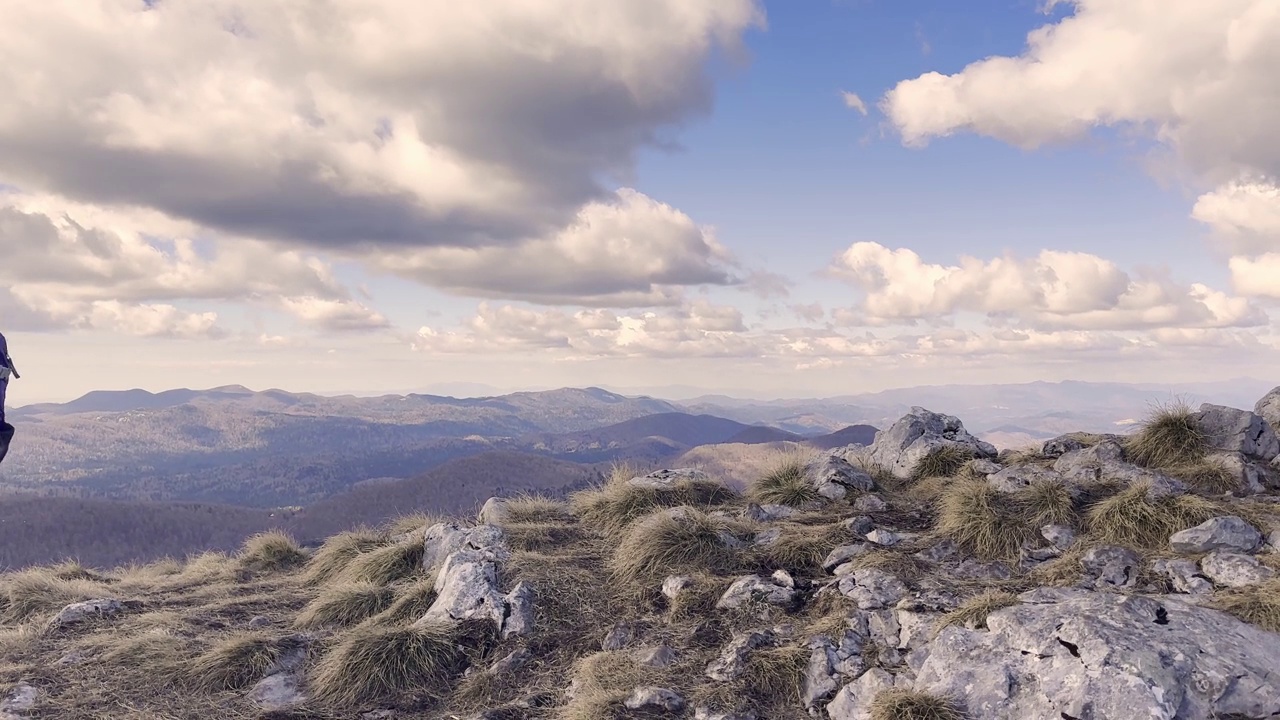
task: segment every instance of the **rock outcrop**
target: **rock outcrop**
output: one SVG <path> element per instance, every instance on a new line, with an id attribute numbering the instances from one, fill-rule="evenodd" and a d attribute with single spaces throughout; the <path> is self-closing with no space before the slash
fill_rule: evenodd
<path id="1" fill-rule="evenodd" d="M 913 407 L 910 413 L 897 421 L 887 429 L 880 431 L 866 455 L 869 462 L 884 468 L 899 478 L 910 477 L 921 460 L 933 452 L 945 447 L 953 447 L 975 458 L 996 459 L 998 452 L 994 446 L 975 437 L 966 430 L 959 418 L 933 412 L 921 407 Z"/>

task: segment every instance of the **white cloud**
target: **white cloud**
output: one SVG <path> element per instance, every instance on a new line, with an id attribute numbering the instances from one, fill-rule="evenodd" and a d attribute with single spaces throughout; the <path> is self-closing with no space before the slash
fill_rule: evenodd
<path id="1" fill-rule="evenodd" d="M 428 282 L 462 276 L 458 290 L 478 295 L 490 292 L 482 273 L 504 252 L 528 261 L 545 249 L 590 271 L 608 259 L 624 258 L 635 266 L 624 274 L 601 277 L 584 290 L 538 263 L 523 268 L 498 262 L 496 269 L 510 273 L 492 294 L 503 297 L 586 296 L 591 303 L 617 296 L 668 303 L 670 294 L 648 286 L 727 282 L 718 251 L 670 207 L 660 211 L 613 197 L 606 180 L 628 175 L 638 150 L 657 141 L 658 133 L 709 111 L 713 84 L 703 65 L 717 47 L 735 52 L 744 32 L 765 23 L 759 0 L 490 0 L 482 4 L 436 0 L 171 0 L 149 4 L 133 0 L 0 2 L 0 183 L 102 206 L 141 206 L 226 236 L 251 237 L 331 250 L 352 256 L 428 248 L 441 249 L 416 270 Z M 641 237 L 608 236 L 611 222 Z M 607 226 L 604 230 L 573 225 L 584 217 Z M 643 259 L 628 242 L 657 254 Z"/>
<path id="2" fill-rule="evenodd" d="M 567 303 L 616 307 L 678 304 L 680 286 L 707 284 L 725 285 L 741 282 L 731 273 L 732 257 L 710 228 L 698 226 L 687 214 L 633 190 L 623 189 L 610 203 L 592 202 L 581 209 L 574 223 L 548 237 L 527 241 L 513 247 L 433 248 L 377 253 L 371 261 L 383 269 L 465 295 L 518 299 L 551 304 Z"/>
<path id="3" fill-rule="evenodd" d="M 1233 287 L 1237 293 L 1246 296 L 1280 299 L 1280 252 L 1266 254 L 1255 258 L 1237 257 L 1231 258 L 1229 264 Z"/>
<path id="4" fill-rule="evenodd" d="M 75 329 L 96 329 L 134 337 L 201 338 L 219 338 L 226 335 L 226 330 L 218 324 L 218 314 L 213 312 L 188 312 L 169 304 L 157 303 L 128 304 L 113 300 L 81 301 L 61 301 L 43 297 L 23 298 L 24 305 L 47 320 L 48 324 Z"/>
<path id="5" fill-rule="evenodd" d="M 1193 206 L 1192 217 L 1212 227 L 1231 252 L 1249 255 L 1280 251 L 1280 189 L 1273 184 L 1260 182 L 1232 182 L 1201 196 Z"/>
<path id="6" fill-rule="evenodd" d="M 842 94 L 842 98 L 846 107 L 857 111 L 864 116 L 868 116 L 868 110 L 863 100 L 856 94 L 852 92 L 844 91 Z"/>
<path id="7" fill-rule="evenodd" d="M 279 302 L 285 310 L 296 317 L 330 331 L 367 330 L 387 328 L 390 324 L 384 316 L 362 304 L 348 299 L 336 300 L 308 296 L 306 297 L 283 297 Z"/>
<path id="8" fill-rule="evenodd" d="M 833 261 L 830 273 L 845 280 L 866 294 L 858 307 L 835 314 L 842 324 L 882 324 L 940 320 L 962 312 L 983 313 L 996 320 L 1011 318 L 1035 329 L 1134 329 L 1158 327 L 1236 327 L 1265 324 L 1266 315 L 1244 298 L 1232 297 L 1198 283 L 1184 286 L 1162 277 L 1131 277 L 1111 262 L 1087 253 L 1043 250 L 1032 260 L 1008 256 L 987 261 L 962 256 L 956 266 L 927 263 L 915 252 L 905 248 L 892 250 L 874 242 L 855 243 Z"/>

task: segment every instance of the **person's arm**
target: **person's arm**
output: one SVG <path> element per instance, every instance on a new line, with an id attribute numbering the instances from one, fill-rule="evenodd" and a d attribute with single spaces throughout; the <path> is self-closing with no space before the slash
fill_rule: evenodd
<path id="1" fill-rule="evenodd" d="M 19 378 L 21 377 L 17 370 L 12 358 L 12 357 L 7 355 L 7 353 L 3 355 L 3 359 L 6 366 L 10 369 L 11 373 L 14 378 Z"/>

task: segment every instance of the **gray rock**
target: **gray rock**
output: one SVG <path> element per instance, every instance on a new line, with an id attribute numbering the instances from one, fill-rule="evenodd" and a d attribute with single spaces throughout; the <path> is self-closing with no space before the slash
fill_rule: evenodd
<path id="1" fill-rule="evenodd" d="M 531 652 L 526 648 L 520 648 L 513 651 L 491 665 L 488 671 L 494 675 L 500 675 L 514 671 L 523 666 L 532 656 Z"/>
<path id="2" fill-rule="evenodd" d="M 879 432 L 867 455 L 870 462 L 884 467 L 900 479 L 910 477 L 919 461 L 931 452 L 945 446 L 961 448 L 975 458 L 995 459 L 998 453 L 995 447 L 978 439 L 969 433 L 958 418 L 929 411 L 921 407 L 912 407 L 909 413 L 901 418 L 887 429 Z"/>
<path id="3" fill-rule="evenodd" d="M 1237 452 L 1227 452 L 1211 451 L 1206 455 L 1206 460 L 1221 467 L 1230 475 L 1237 485 L 1231 492 L 1242 491 L 1248 494 L 1258 494 L 1270 488 L 1280 487 L 1280 473 L 1273 467 L 1258 460 L 1248 458 Z"/>
<path id="4" fill-rule="evenodd" d="M 301 691 L 299 679 L 291 673 L 277 673 L 266 677 L 255 684 L 249 693 L 249 699 L 261 709 L 268 712 L 281 712 L 293 709 L 308 701 L 306 695 Z"/>
<path id="5" fill-rule="evenodd" d="M 637 638 L 638 633 L 636 628 L 631 622 L 621 621 L 614 625 L 606 635 L 602 642 L 602 649 L 606 651 L 615 651 L 626 647 L 634 642 Z"/>
<path id="6" fill-rule="evenodd" d="M 1079 450 L 1084 448 L 1084 444 L 1079 440 L 1069 435 L 1061 435 L 1044 442 L 1041 448 L 1041 455 L 1046 457 L 1057 458 L 1069 452 Z"/>
<path id="7" fill-rule="evenodd" d="M 716 609 L 736 609 L 753 602 L 783 607 L 791 607 L 798 597 L 793 582 L 789 585 L 776 577 L 764 578 L 758 575 L 751 575 L 739 579 L 732 583 L 716 604 Z"/>
<path id="8" fill-rule="evenodd" d="M 1272 530 L 1267 537 L 1267 543 L 1273 552 L 1280 551 L 1280 530 Z"/>
<path id="9" fill-rule="evenodd" d="M 272 626 L 272 622 L 270 619 L 264 616 L 258 615 L 249 620 L 246 626 L 250 629 L 259 629 Z"/>
<path id="10" fill-rule="evenodd" d="M 915 554 L 915 557 L 933 563 L 941 563 L 953 561 L 960 557 L 960 551 L 958 546 L 950 539 L 944 539 Z"/>
<path id="11" fill-rule="evenodd" d="M 832 500 L 842 500 L 851 493 L 857 491 L 869 492 L 875 489 L 875 483 L 869 474 L 852 464 L 842 456 L 828 453 L 820 455 L 807 462 L 804 470 L 806 479 L 822 497 Z"/>
<path id="12" fill-rule="evenodd" d="M 750 502 L 743 512 L 742 517 L 759 522 L 770 522 L 788 518 L 795 514 L 796 510 L 785 505 L 775 504 L 766 504 L 762 505 Z"/>
<path id="13" fill-rule="evenodd" d="M 950 573 L 953 577 L 969 579 L 988 580 L 1001 580 L 1011 578 L 1011 570 L 1001 562 L 985 562 L 972 558 L 967 558 L 954 567 L 950 569 Z"/>
<path id="14" fill-rule="evenodd" d="M 1002 465 L 994 461 L 983 458 L 976 458 L 969 462 L 969 469 L 980 475 L 988 476 L 999 472 L 1004 469 Z"/>
<path id="15" fill-rule="evenodd" d="M 505 616 L 500 625 L 501 638 L 505 640 L 514 636 L 524 636 L 533 630 L 535 620 L 534 599 L 534 592 L 532 586 L 525 581 L 521 581 L 503 598 L 506 612 Z"/>
<path id="16" fill-rule="evenodd" d="M 1223 717 L 1269 718 L 1280 706 L 1280 637 L 1240 621 L 1225 613 L 1185 603 L 1170 596 L 1150 597 L 1044 588 L 1021 595 L 1022 604 L 994 611 L 987 617 L 987 631 L 974 631 L 954 626 L 944 629 L 928 647 L 928 654 L 917 673 L 914 690 L 962 698 L 969 717 L 1008 720 L 1027 718 L 1149 718 L 1153 720 Z"/>
<path id="17" fill-rule="evenodd" d="M 737 679 L 742 673 L 751 654 L 757 649 L 773 644 L 775 635 L 769 631 L 756 631 L 735 635 L 723 648 L 720 655 L 707 666 L 704 674 L 711 679 L 723 682 Z"/>
<path id="18" fill-rule="evenodd" d="M 1056 471 L 1036 465 L 1020 465 L 1007 467 L 994 474 L 987 476 L 988 483 L 996 490 L 1006 493 L 1013 493 L 1031 486 L 1035 483 L 1063 483 L 1063 477 Z"/>
<path id="19" fill-rule="evenodd" d="M 34 709 L 39 697 L 39 691 L 30 684 L 23 682 L 14 686 L 0 703 L 0 719 L 5 715 L 22 714 L 29 712 Z"/>
<path id="20" fill-rule="evenodd" d="M 1259 400 L 1254 408 L 1254 413 L 1262 417 L 1270 426 L 1274 432 L 1280 432 L 1280 385 L 1270 391 Z"/>
<path id="21" fill-rule="evenodd" d="M 507 611 L 504 597 L 497 587 L 497 558 L 489 550 L 466 549 L 453 552 L 447 556 L 439 570 L 435 583 L 436 599 L 419 621 L 419 625 L 444 621 L 458 621 L 482 618 L 491 619 L 500 629 Z"/>
<path id="22" fill-rule="evenodd" d="M 1235 588 L 1244 587 L 1264 582 L 1275 577 L 1275 571 L 1263 565 L 1255 557 L 1237 553 L 1214 551 L 1203 558 L 1200 564 L 1202 573 L 1213 581 L 1216 585 Z"/>
<path id="23" fill-rule="evenodd" d="M 480 525 L 472 527 L 463 527 L 456 523 L 438 523 L 427 528 L 424 534 L 424 552 L 422 567 L 425 572 L 430 574 L 438 570 L 450 554 L 466 549 L 475 550 L 486 550 L 492 553 L 495 561 L 505 561 L 510 553 L 505 541 L 505 535 L 500 527 L 493 525 Z"/>
<path id="24" fill-rule="evenodd" d="M 1055 547 L 1063 551 L 1070 549 L 1076 542 L 1076 533 L 1071 527 L 1060 525 L 1051 524 L 1040 527 L 1040 531 L 1042 536 Z"/>
<path id="25" fill-rule="evenodd" d="M 863 515 L 859 515 L 847 519 L 842 523 L 855 535 L 860 536 L 864 536 L 875 528 L 874 522 L 870 517 Z"/>
<path id="26" fill-rule="evenodd" d="M 875 568 L 862 568 L 854 571 L 851 576 L 846 575 L 839 580 L 838 587 L 841 594 L 855 601 L 860 609 L 869 610 L 891 607 L 908 594 L 908 588 L 895 576 Z"/>
<path id="27" fill-rule="evenodd" d="M 677 596 L 693 584 L 693 579 L 687 576 L 668 576 L 663 582 L 661 589 L 662 594 L 670 600 L 675 600 Z"/>
<path id="28" fill-rule="evenodd" d="M 865 494 L 858 497 L 853 504 L 854 509 L 860 512 L 880 512 L 888 509 L 889 505 L 884 500 L 877 496 L 872 494 Z"/>
<path id="29" fill-rule="evenodd" d="M 855 680 L 843 687 L 825 709 L 830 720 L 871 720 L 871 704 L 880 692 L 893 688 L 895 684 L 894 677 L 886 671 L 879 668 L 872 668 Z"/>
<path id="30" fill-rule="evenodd" d="M 877 545 L 885 547 L 891 547 L 900 544 L 904 539 L 902 535 L 896 532 L 880 528 L 882 529 L 876 529 L 866 534 L 866 539 Z"/>
<path id="31" fill-rule="evenodd" d="M 502 525 L 508 521 L 509 513 L 508 508 L 509 504 L 509 500 L 497 497 L 490 497 L 484 504 L 478 514 L 477 519 L 478 523 L 485 525 L 491 525 L 498 526 Z"/>
<path id="32" fill-rule="evenodd" d="M 709 708 L 700 706 L 695 711 L 694 720 L 761 720 L 757 714 L 753 711 L 737 712 L 721 712 L 713 710 Z"/>
<path id="33" fill-rule="evenodd" d="M 1118 546 L 1097 546 L 1088 550 L 1081 559 L 1080 564 L 1085 573 L 1102 586 L 1129 587 L 1136 585 L 1142 559 L 1132 550 Z"/>
<path id="34" fill-rule="evenodd" d="M 659 645 L 653 647 L 645 648 L 636 652 L 636 661 L 641 665 L 660 668 L 669 666 L 675 662 L 677 658 L 677 651 L 666 645 Z"/>
<path id="35" fill-rule="evenodd" d="M 1266 463 L 1280 455 L 1280 441 L 1271 425 L 1260 415 L 1250 411 L 1204 403 L 1192 417 L 1196 425 L 1204 434 L 1208 445 L 1216 450 L 1241 453 L 1247 458 L 1256 459 Z"/>
<path id="36" fill-rule="evenodd" d="M 764 530 L 755 534 L 752 540 L 752 545 L 758 547 L 766 547 L 775 544 L 781 539 L 782 533 L 782 529 L 777 527 L 772 527 Z"/>
<path id="37" fill-rule="evenodd" d="M 664 469 L 630 479 L 627 483 L 635 487 L 651 489 L 672 489 L 680 484 L 694 481 L 713 482 L 709 475 L 699 470 L 692 468 L 678 468 L 676 469 Z"/>
<path id="38" fill-rule="evenodd" d="M 100 598 L 73 603 L 66 606 L 48 623 L 51 628 L 57 628 L 77 624 L 92 619 L 107 617 L 119 614 L 124 608 L 124 604 L 116 598 Z"/>
<path id="39" fill-rule="evenodd" d="M 864 641 L 861 636 L 851 631 L 844 631 L 838 642 L 830 636 L 818 636 L 810 639 L 808 646 L 811 652 L 809 662 L 801 682 L 800 695 L 806 708 L 811 710 L 830 698 L 843 683 L 860 675 L 866 667 L 862 656 Z"/>
<path id="40" fill-rule="evenodd" d="M 292 673 L 301 669 L 307 661 L 309 654 L 309 648 L 313 641 L 313 635 L 300 633 L 286 636 L 280 639 L 276 645 L 281 649 L 273 662 L 268 666 L 264 675 L 272 675 L 282 673 Z"/>
<path id="41" fill-rule="evenodd" d="M 1218 550 L 1223 550 L 1248 553 L 1257 549 L 1262 542 L 1262 535 L 1255 527 L 1240 517 L 1235 515 L 1214 517 L 1194 527 L 1174 533 L 1170 539 L 1171 550 L 1181 553 L 1195 554 Z"/>
<path id="42" fill-rule="evenodd" d="M 1213 584 L 1200 573 L 1195 563 L 1185 558 L 1158 559 L 1152 563 L 1152 571 L 1166 577 L 1175 591 L 1180 593 L 1201 595 L 1212 592 Z"/>
<path id="43" fill-rule="evenodd" d="M 831 551 L 823 562 L 823 567 L 827 572 L 831 572 L 841 565 L 860 555 L 867 553 L 870 549 L 866 543 L 858 543 L 854 544 L 838 546 Z"/>
<path id="44" fill-rule="evenodd" d="M 900 627 L 895 609 L 886 608 L 866 612 L 861 615 L 865 621 L 869 638 L 878 645 L 882 647 L 898 647 L 900 638 Z"/>
<path id="45" fill-rule="evenodd" d="M 685 708 L 685 700 L 680 694 L 668 688 L 651 686 L 636 688 L 624 702 L 624 706 L 629 709 L 636 710 L 644 708 L 655 708 L 671 712 L 679 712 Z"/>

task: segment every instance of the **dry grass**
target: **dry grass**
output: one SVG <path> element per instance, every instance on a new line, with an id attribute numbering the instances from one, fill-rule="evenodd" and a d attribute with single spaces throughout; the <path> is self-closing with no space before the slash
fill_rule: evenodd
<path id="1" fill-rule="evenodd" d="M 1163 472 L 1186 483 L 1190 487 L 1205 494 L 1218 495 L 1241 491 L 1241 476 L 1232 472 L 1222 463 L 1209 458 L 1203 458 L 1197 461 L 1172 465 L 1162 468 Z"/>
<path id="2" fill-rule="evenodd" d="M 1223 512 L 1223 508 L 1217 503 L 1193 495 L 1165 496 L 1153 500 L 1147 496 L 1150 489 L 1149 483 L 1137 483 L 1111 497 L 1094 504 L 1088 511 L 1085 524 L 1090 539 L 1099 543 L 1118 545 L 1139 549 L 1157 549 L 1166 547 L 1171 534 L 1199 524 Z"/>
<path id="3" fill-rule="evenodd" d="M 935 634 L 949 626 L 958 625 L 972 629 L 986 629 L 986 617 L 992 612 L 998 609 L 1015 605 L 1019 602 L 1017 595 L 1006 591 L 995 590 L 985 592 L 969 599 L 956 609 L 942 616 L 938 621 L 934 629 Z"/>
<path id="4" fill-rule="evenodd" d="M 837 546 L 851 542 L 853 538 L 848 529 L 841 524 L 805 525 L 794 523 L 778 523 L 769 525 L 782 531 L 776 542 L 752 549 L 761 565 L 770 571 L 780 568 L 799 574 L 817 574 L 822 568 L 822 563 L 830 552 Z"/>
<path id="5" fill-rule="evenodd" d="M 1256 585 L 1222 591 L 1215 596 L 1211 606 L 1228 613 L 1242 621 L 1255 625 L 1271 632 L 1280 633 L 1280 579 L 1272 579 Z"/>
<path id="6" fill-rule="evenodd" d="M 542 523 L 566 523 L 572 521 L 573 514 L 567 502 L 530 494 L 523 494 L 508 499 L 505 506 L 506 520 L 503 524 Z"/>
<path id="7" fill-rule="evenodd" d="M 417 512 L 396 517 L 385 525 L 385 532 L 389 537 L 394 538 L 403 535 L 420 534 L 430 527 L 448 519 L 435 514 L 423 512 Z"/>
<path id="8" fill-rule="evenodd" d="M 571 507 L 583 523 L 610 533 L 620 532 L 637 519 L 657 509 L 681 506 L 708 508 L 733 501 L 739 496 L 719 482 L 698 480 L 677 482 L 671 488 L 644 488 L 631 485 L 627 482 L 631 477 L 630 471 L 616 468 L 609 481 L 596 488 L 575 493 L 570 500 Z"/>
<path id="9" fill-rule="evenodd" d="M 459 631 L 453 627 L 439 626 L 399 627 L 361 626 L 345 633 L 315 668 L 310 683 L 316 698 L 322 704 L 350 708 L 393 700 L 406 695 L 417 695 L 437 700 L 448 694 L 455 679 L 466 666 L 466 654 L 459 644 Z"/>
<path id="10" fill-rule="evenodd" d="M 281 531 L 269 531 L 252 536 L 246 540 L 239 558 L 242 565 L 249 569 L 259 571 L 276 571 L 290 569 L 306 563 L 307 555 L 290 535 Z"/>
<path id="11" fill-rule="evenodd" d="M 559 720 L 621 720 L 635 715 L 624 709 L 622 703 L 635 687 L 658 682 L 659 674 L 652 669 L 637 664 L 631 654 L 623 651 L 606 651 L 592 654 L 579 660 L 574 667 L 573 679 L 579 682 L 574 698 L 556 714 Z"/>
<path id="12" fill-rule="evenodd" d="M 665 511 L 658 511 L 638 522 L 623 535 L 610 561 L 610 567 L 615 577 L 625 584 L 661 582 L 666 575 L 702 571 L 714 574 L 726 573 L 740 568 L 743 563 L 743 555 L 724 541 L 722 534 L 731 531 L 728 523 L 696 510 L 689 510 L 683 515 L 674 517 Z"/>
<path id="13" fill-rule="evenodd" d="M 7 625 L 24 623 L 55 613 L 67 605 L 76 602 L 113 596 L 112 588 L 93 581 L 80 579 L 61 579 L 46 568 L 32 568 L 5 578 L 0 588 L 0 621 Z"/>
<path id="14" fill-rule="evenodd" d="M 304 646 L 295 636 L 280 637 L 259 633 L 241 633 L 225 638 L 191 662 L 188 673 L 193 686 L 206 692 L 244 689 L 266 676 L 282 655 L 300 650 Z"/>
<path id="15" fill-rule="evenodd" d="M 345 569 L 339 576 L 341 580 L 387 585 L 409 577 L 420 571 L 425 551 L 422 539 L 414 535 L 395 544 L 382 546 L 371 551 L 354 556 L 349 561 Z"/>
<path id="16" fill-rule="evenodd" d="M 605 566 L 608 549 L 602 546 L 584 545 L 572 552 L 550 555 L 538 552 L 514 552 L 504 569 L 505 581 L 509 586 L 525 580 L 533 587 L 535 619 L 533 644 L 546 649 L 551 657 L 543 658 L 549 664 L 567 669 L 570 662 L 581 653 L 599 648 L 606 629 L 620 618 L 619 605 L 608 591 Z"/>
<path id="17" fill-rule="evenodd" d="M 910 478 L 914 481 L 932 477 L 955 477 L 973 458 L 972 452 L 953 445 L 942 445 L 922 457 L 912 469 Z"/>
<path id="18" fill-rule="evenodd" d="M 1157 406 L 1145 420 L 1138 432 L 1126 439 L 1124 446 L 1127 457 L 1137 464 L 1153 468 L 1166 468 L 1195 463 L 1202 459 L 1208 449 L 1204 433 L 1196 426 L 1191 408 L 1181 400 L 1165 405 Z"/>
<path id="19" fill-rule="evenodd" d="M 937 533 L 954 541 L 962 548 L 983 560 L 1011 560 L 1017 557 L 1022 546 L 1038 536 L 1040 527 L 1049 523 L 1072 525 L 1077 517 L 1070 496 L 1064 487 L 1055 483 L 1035 483 L 1014 493 L 1006 493 L 995 489 L 984 479 L 957 479 L 944 491 L 938 503 Z"/>
<path id="20" fill-rule="evenodd" d="M 964 715 L 953 701 L 946 698 L 897 687 L 880 691 L 871 703 L 870 714 L 871 720 L 964 720 Z"/>
<path id="21" fill-rule="evenodd" d="M 389 606 L 369 619 L 369 624 L 391 625 L 411 623 L 424 615 L 437 598 L 433 579 L 428 578 L 419 580 L 399 588 Z"/>
<path id="22" fill-rule="evenodd" d="M 807 477 L 806 468 L 808 456 L 798 453 L 791 453 L 779 459 L 769 471 L 754 481 L 750 486 L 748 494 L 751 499 L 762 504 L 777 504 L 798 507 L 824 499 Z"/>
<path id="23" fill-rule="evenodd" d="M 301 628 L 318 628 L 328 626 L 346 627 L 357 624 L 388 609 L 395 600 L 395 592 L 390 588 L 368 582 L 350 582 L 328 587 L 296 617 L 295 626 Z"/>
<path id="24" fill-rule="evenodd" d="M 304 580 L 307 585 L 320 585 L 340 575 L 354 558 L 387 545 L 389 541 L 385 534 L 366 528 L 360 528 L 355 530 L 341 533 L 328 538 L 308 561 Z"/>
<path id="25" fill-rule="evenodd" d="M 504 523 L 503 527 L 508 545 L 514 550 L 537 551 L 567 545 L 582 539 L 584 535 L 583 529 L 572 523 L 560 522 L 532 522 Z"/>

